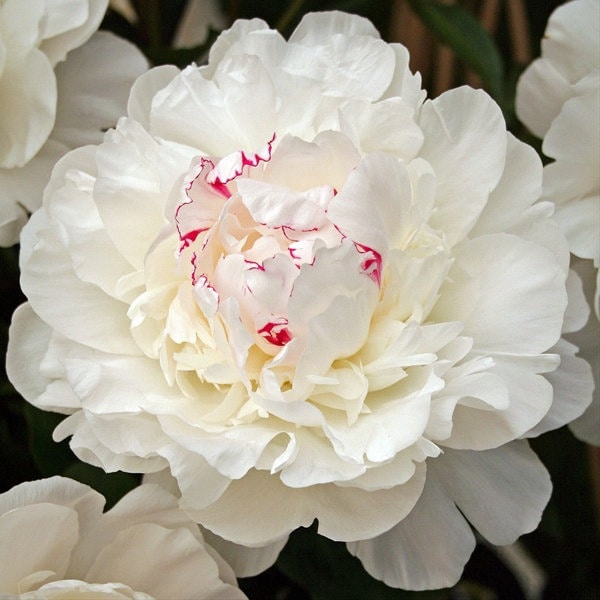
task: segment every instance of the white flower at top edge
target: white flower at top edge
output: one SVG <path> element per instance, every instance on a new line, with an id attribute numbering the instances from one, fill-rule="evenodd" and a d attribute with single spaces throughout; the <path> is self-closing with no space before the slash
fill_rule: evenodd
<path id="1" fill-rule="evenodd" d="M 266 569 L 292 529 L 318 521 L 320 534 L 345 542 L 369 572 L 393 586 L 420 589 L 452 585 L 476 543 L 469 522 L 492 543 L 505 544 L 536 527 L 550 492 L 550 478 L 523 438 L 535 427 L 556 427 L 581 413 L 592 395 L 588 368 L 559 340 L 567 303 L 568 248 L 551 217 L 552 205 L 540 201 L 542 166 L 534 151 L 508 134 L 499 108 L 485 93 L 462 87 L 425 102 L 418 75 L 410 74 L 406 48 L 384 43 L 368 20 L 336 12 L 307 15 L 287 42 L 260 20 L 236 22 L 213 46 L 207 67 L 159 67 L 138 78 L 130 97 L 129 112 L 99 146 L 72 151 L 56 167 L 43 204 L 22 233 L 22 285 L 29 301 L 13 316 L 8 359 L 9 378 L 35 406 L 69 415 L 54 432 L 56 440 L 71 436 L 70 446 L 80 458 L 105 469 L 174 476 L 181 495 L 181 506 L 219 540 L 239 576 Z M 554 397 L 548 375 L 559 381 L 581 369 L 582 395 L 571 399 L 567 385 Z"/>
<path id="2" fill-rule="evenodd" d="M 0 166 L 0 246 L 9 246 L 16 243 L 27 216 L 41 205 L 42 193 L 55 162 L 69 150 L 88 143 L 100 143 L 105 130 L 113 126 L 125 109 L 128 91 L 135 78 L 147 69 L 147 62 L 134 46 L 108 33 L 95 33 L 107 8 L 107 0 L 1 0 L 0 5 Z"/>

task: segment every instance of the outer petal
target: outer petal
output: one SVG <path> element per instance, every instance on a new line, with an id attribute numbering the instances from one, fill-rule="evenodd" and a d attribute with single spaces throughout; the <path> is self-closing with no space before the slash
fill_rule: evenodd
<path id="1" fill-rule="evenodd" d="M 142 124 L 145 128 L 150 129 L 151 125 L 151 119 L 150 119 L 152 100 L 158 91 L 167 86 L 180 71 L 178 68 L 172 65 L 164 65 L 153 68 L 139 76 L 131 88 L 130 94 L 127 106 L 127 114 L 133 119 Z"/>
<path id="2" fill-rule="evenodd" d="M 573 421 L 582 414 L 591 403 L 594 385 L 591 366 L 584 359 L 574 356 L 577 348 L 564 340 L 560 340 L 554 350 L 560 354 L 560 366 L 556 371 L 546 374 L 545 378 L 553 385 L 553 399 L 552 404 L 548 412 L 540 422 L 531 430 L 526 433 L 527 437 L 532 437 L 560 427 Z M 596 422 L 599 423 L 600 415 L 596 415 Z"/>
<path id="3" fill-rule="evenodd" d="M 112 581 L 121 581 L 135 589 L 147 592 L 158 598 L 171 598 L 175 600 L 185 600 L 198 595 L 205 598 L 225 599 L 245 598 L 244 594 L 238 589 L 223 583 L 219 578 L 216 564 L 195 537 L 185 529 L 171 530 L 152 523 L 142 523 L 123 530 L 108 544 L 100 552 L 86 575 L 86 580 L 105 583 Z"/>
<path id="4" fill-rule="evenodd" d="M 218 535 L 239 544 L 257 547 L 273 543 L 300 526 L 309 526 L 315 518 L 319 520 L 319 533 L 335 540 L 349 540 L 364 539 L 386 530 L 400 520 L 411 510 L 420 494 L 425 480 L 424 468 L 419 468 L 407 484 L 390 489 L 368 492 L 354 488 L 344 488 L 331 484 L 325 484 L 303 489 L 292 489 L 281 483 L 278 478 L 261 471 L 251 471 L 243 478 L 232 483 L 218 502 L 201 511 L 188 512 L 206 527 Z M 242 511 L 239 504 L 240 496 L 246 499 Z M 367 503 L 370 508 L 367 515 L 363 509 Z M 265 515 L 266 519 L 255 519 L 258 514 Z"/>
<path id="5" fill-rule="evenodd" d="M 69 51 L 80 46 L 89 39 L 98 28 L 108 5 L 108 0 L 64 0 L 47 0 L 48 6 L 47 10 L 49 17 L 43 35 L 44 39 L 40 47 L 49 59 L 53 66 L 64 59 Z"/>
<path id="6" fill-rule="evenodd" d="M 69 54 L 68 60 L 58 66 L 56 70 L 59 103 L 57 109 L 55 127 L 51 137 L 71 148 L 101 141 L 106 130 L 116 125 L 118 118 L 124 114 L 131 83 L 148 68 L 147 61 L 138 49 L 130 43 L 107 32 L 98 32 L 85 45 Z"/>
<path id="7" fill-rule="evenodd" d="M 520 120 L 528 127 L 531 132 L 539 138 L 543 138 L 551 126 L 553 120 L 560 111 L 563 104 L 573 94 L 568 80 L 548 60 L 542 59 L 536 59 L 527 69 L 518 81 L 516 92 L 516 110 Z"/>
<path id="8" fill-rule="evenodd" d="M 600 18 L 600 6 L 596 0 L 582 0 L 578 2 L 569 2 L 560 7 L 551 15 L 542 44 L 542 55 L 557 66 L 560 71 L 569 78 L 570 82 L 575 82 L 598 68 L 598 58 L 600 54 L 600 42 L 597 25 Z"/>
<path id="9" fill-rule="evenodd" d="M 424 102 L 418 121 L 426 138 L 419 154 L 432 165 L 438 181 L 436 212 L 430 223 L 445 232 L 452 245 L 463 238 L 475 223 L 486 203 L 490 192 L 496 187 L 503 171 L 507 140 L 505 125 L 500 109 L 487 94 L 464 87 L 441 94 L 436 100 Z M 473 152 L 474 147 L 478 148 L 477 152 Z M 477 135 L 477 142 L 472 138 Z"/>
<path id="10" fill-rule="evenodd" d="M 96 286 L 81 281 L 76 275 L 66 248 L 62 244 L 58 232 L 49 228 L 45 211 L 40 211 L 30 221 L 27 226 L 27 237 L 37 238 L 37 245 L 29 255 L 27 248 L 21 255 L 23 273 L 21 283 L 37 313 L 49 324 L 65 335 L 83 343 L 90 342 L 95 345 L 118 352 L 140 353 L 129 336 L 129 320 L 126 314 L 127 307 L 105 294 Z M 65 289 L 69 289 L 72 298 L 77 297 L 80 308 L 79 317 L 75 320 L 65 319 L 62 310 L 62 300 Z M 38 285 L 39 280 L 50 275 L 63 283 L 61 288 L 52 287 L 44 289 Z M 103 312 L 102 322 L 88 319 L 90 311 L 98 315 Z M 88 178 L 80 172 L 80 181 Z M 75 198 L 80 194 L 77 190 Z"/>
<path id="11" fill-rule="evenodd" d="M 493 544 L 504 545 L 514 542 L 518 536 L 536 529 L 551 493 L 552 487 L 548 473 L 538 458 L 525 441 L 516 441 L 496 449 L 481 452 L 449 450 L 432 464 L 428 477 L 439 478 L 459 509 L 477 530 Z"/>
<path id="12" fill-rule="evenodd" d="M 46 480 L 22 483 L 0 496 L 0 527 L 2 531 L 0 549 L 1 558 L 0 563 L 0 578 L 5 592 L 27 591 L 24 586 L 40 585 L 48 578 L 64 578 L 79 536 L 86 528 L 89 521 L 98 518 L 105 500 L 102 496 L 87 486 L 61 477 L 54 477 Z M 16 588 L 23 579 L 21 590 Z"/>
<path id="13" fill-rule="evenodd" d="M 208 544 L 218 552 L 232 568 L 237 577 L 250 577 L 261 573 L 273 565 L 277 559 L 279 554 L 287 542 L 288 535 L 265 546 L 257 547 L 250 547 L 239 545 L 224 539 L 207 529 L 203 529 L 203 535 Z"/>
<path id="14" fill-rule="evenodd" d="M 307 76 L 321 83 L 323 93 L 351 97 L 356 95 L 375 99 L 379 98 L 388 87 L 394 71 L 395 56 L 390 47 L 379 39 L 379 34 L 368 20 L 340 12 L 306 14 L 290 38 L 291 51 L 286 66 L 292 72 Z M 296 46 L 301 46 L 302 51 L 296 51 Z"/>
<path id="15" fill-rule="evenodd" d="M 62 578 L 68 566 L 70 555 L 77 541 L 78 526 L 77 513 L 67 507 L 45 504 L 36 504 L 13 509 L 10 513 L 0 516 L 0 535 L 2 540 L 11 540 L 11 544 L 5 542 L 0 547 L 0 578 L 3 592 L 14 592 L 27 591 L 30 585 L 39 585 L 50 578 Z"/>
<path id="16" fill-rule="evenodd" d="M 476 238 L 466 243 L 455 251 L 456 261 L 449 274 L 449 280 L 440 291 L 440 298 L 431 316 L 435 321 L 461 321 L 465 323 L 463 334 L 474 338 L 477 352 L 535 354 L 547 351 L 560 337 L 563 315 L 568 302 L 565 287 L 566 274 L 560 267 L 551 253 L 538 245 L 509 234 L 494 234 Z M 542 296 L 546 299 L 541 307 L 539 300 Z"/>
<path id="17" fill-rule="evenodd" d="M 390 586 L 411 590 L 422 590 L 453 586 L 459 579 L 463 569 L 475 546 L 475 539 L 468 524 L 452 500 L 447 491 L 437 478 L 428 474 L 425 487 L 415 507 L 405 518 L 388 531 L 377 537 L 347 544 L 348 550 L 360 559 L 365 569 L 373 576 Z"/>
<path id="18" fill-rule="evenodd" d="M 0 121 L 0 168 L 21 167 L 35 155 L 46 141 L 54 125 L 57 97 L 56 81 L 52 67 L 45 55 L 36 48 L 31 48 L 26 50 L 16 51 L 6 56 L 3 70 L 0 79 L 0 103 L 2 107 L 2 117 Z"/>

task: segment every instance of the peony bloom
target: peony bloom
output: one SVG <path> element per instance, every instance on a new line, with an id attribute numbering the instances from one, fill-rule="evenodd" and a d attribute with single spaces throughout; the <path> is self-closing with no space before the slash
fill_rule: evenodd
<path id="1" fill-rule="evenodd" d="M 516 109 L 520 119 L 534 134 L 543 139 L 542 151 L 554 161 L 544 168 L 543 198 L 553 201 L 556 205 L 555 218 L 568 241 L 571 252 L 581 260 L 575 262 L 576 269 L 585 277 L 586 288 L 590 282 L 588 295 L 595 308 L 596 318 L 592 318 L 584 330 L 574 338 L 595 371 L 597 384 L 593 402 L 582 417 L 572 427 L 578 438 L 591 443 L 600 444 L 600 393 L 598 328 L 599 324 L 600 256 L 600 0 L 576 0 L 557 8 L 550 17 L 542 44 L 542 55 L 523 74 L 518 84 Z"/>
<path id="2" fill-rule="evenodd" d="M 207 67 L 154 68 L 135 82 L 128 113 L 101 145 L 72 151 L 57 165 L 40 209 L 30 220 L 22 235 L 22 286 L 30 301 L 16 311 L 11 328 L 8 367 L 10 378 L 27 400 L 39 407 L 69 415 L 55 430 L 55 439 L 67 438 L 77 456 L 108 471 L 120 470 L 175 477 L 183 508 L 216 537 L 238 575 L 250 575 L 272 563 L 290 531 L 318 520 L 320 534 L 347 543 L 369 572 L 393 586 L 417 589 L 452 585 L 476 543 L 469 522 L 494 544 L 506 544 L 536 526 L 550 493 L 549 475 L 523 439 L 533 428 L 556 427 L 582 412 L 592 392 L 588 366 L 559 341 L 567 302 L 568 248 L 551 217 L 552 204 L 540 202 L 542 166 L 534 151 L 508 134 L 499 108 L 485 93 L 464 87 L 425 102 L 418 75 L 410 74 L 406 48 L 382 42 L 369 21 L 339 12 L 306 15 L 288 42 L 261 21 L 239 21 L 214 44 Z M 574 401 L 553 392 L 549 376 L 559 385 L 576 371 L 582 392 Z"/>
<path id="3" fill-rule="evenodd" d="M 600 0 L 575 0 L 557 8 L 550 17 L 542 44 L 542 54 L 522 75 L 517 90 L 517 111 L 520 119 L 534 134 L 543 139 L 543 153 L 555 160 L 544 169 L 544 197 L 556 203 L 556 218 L 569 242 L 571 252 L 580 258 L 591 259 L 597 271 L 600 264 Z M 597 288 L 594 299 L 596 314 L 600 319 Z"/>
<path id="4" fill-rule="evenodd" d="M 53 478 L 23 483 L 0 495 L 0 597 L 5 598 L 36 599 L 121 599 L 148 600 L 155 598 L 193 600 L 246 598 L 238 588 L 230 568 L 217 553 L 205 544 L 198 529 L 177 506 L 177 499 L 156 485 L 144 485 L 132 491 L 108 512 L 102 513 L 104 497 L 88 486 L 66 478 Z"/>
<path id="5" fill-rule="evenodd" d="M 107 0 L 0 0 L 0 153 L 0 245 L 7 246 L 17 243 L 19 234 L 28 214 L 40 207 L 43 189 L 57 160 L 69 150 L 84 144 L 101 142 L 104 131 L 115 124 L 124 110 L 131 83 L 148 67 L 145 59 L 134 46 L 108 33 L 97 33 L 85 44 L 98 27 L 106 9 Z"/>

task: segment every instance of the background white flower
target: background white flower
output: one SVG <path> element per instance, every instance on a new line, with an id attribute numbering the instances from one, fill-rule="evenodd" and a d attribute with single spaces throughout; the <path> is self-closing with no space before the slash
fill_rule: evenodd
<path id="1" fill-rule="evenodd" d="M 517 88 L 516 105 L 518 116 L 533 133 L 543 139 L 542 151 L 554 160 L 544 168 L 544 198 L 556 203 L 555 217 L 568 241 L 571 252 L 577 257 L 589 260 L 593 267 L 577 262 L 577 269 L 590 283 L 588 295 L 594 306 L 596 318 L 592 317 L 586 328 L 574 338 L 581 349 L 581 355 L 589 361 L 595 373 L 596 387 L 593 403 L 573 428 L 578 438 L 593 444 L 600 444 L 600 344 L 598 336 L 599 319 L 600 261 L 600 0 L 573 0 L 556 9 L 550 17 L 541 46 L 541 57 L 532 63 L 520 78 Z"/>
<path id="2" fill-rule="evenodd" d="M 7 246 L 15 243 L 29 212 L 39 208 L 43 191 L 55 162 L 69 150 L 83 144 L 100 142 L 104 131 L 114 125 L 124 110 L 131 83 L 148 67 L 144 57 L 133 45 L 108 33 L 98 33 L 89 39 L 99 26 L 107 6 L 107 0 L 3 0 L 0 4 L 0 155 L 0 245 Z"/>
<path id="3" fill-rule="evenodd" d="M 550 18 L 541 44 L 542 56 L 532 63 L 519 80 L 516 102 L 518 116 L 533 133 L 544 140 L 542 148 L 545 154 L 554 160 L 544 171 L 544 196 L 557 204 L 556 217 L 569 242 L 571 251 L 579 257 L 593 260 L 596 270 L 600 265 L 600 119 L 600 2 L 596 0 L 574 0 L 556 9 Z M 598 289 L 595 290 L 595 309 L 598 316 Z"/>
<path id="4" fill-rule="evenodd" d="M 80 458 L 104 469 L 174 475 L 186 510 L 227 545 L 238 575 L 248 575 L 268 567 L 291 530 L 318 520 L 320 534 L 347 543 L 371 574 L 393 586 L 420 589 L 453 585 L 476 542 L 469 522 L 492 543 L 505 545 L 536 526 L 550 493 L 550 477 L 522 437 L 563 424 L 580 414 L 592 396 L 589 369 L 560 338 L 567 304 L 568 248 L 553 220 L 551 203 L 540 202 L 542 166 L 534 151 L 508 134 L 499 108 L 486 94 L 463 87 L 426 102 L 403 46 L 385 44 L 367 20 L 339 13 L 306 15 L 288 42 L 260 21 L 239 21 L 216 41 L 206 67 L 155 68 L 137 80 L 129 102 L 129 113 L 99 146 L 77 149 L 57 164 L 42 205 L 22 233 L 22 286 L 29 300 L 13 316 L 7 365 L 10 378 L 25 398 L 41 408 L 70 414 L 55 431 L 56 440 L 71 436 L 70 446 Z M 576 391 L 563 383 L 577 376 Z"/>
<path id="5" fill-rule="evenodd" d="M 103 513 L 104 497 L 90 487 L 66 478 L 53 478 L 23 483 L 0 495 L 0 594 L 24 599 L 113 598 L 193 600 L 246 598 L 238 588 L 232 571 L 219 555 L 204 542 L 197 526 L 178 508 L 176 498 L 158 486 L 149 484 L 136 488 L 124 497 L 109 512 Z"/>

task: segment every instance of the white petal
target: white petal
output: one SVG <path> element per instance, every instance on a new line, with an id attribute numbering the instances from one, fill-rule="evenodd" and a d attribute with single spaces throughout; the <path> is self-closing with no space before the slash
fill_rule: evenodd
<path id="1" fill-rule="evenodd" d="M 297 279 L 288 305 L 289 327 L 293 335 L 307 336 L 307 346 L 296 369 L 300 380 L 309 375 L 324 375 L 334 359 L 345 358 L 356 352 L 366 340 L 371 316 L 378 294 L 378 286 L 361 270 L 362 259 L 360 253 L 356 251 L 353 244 L 345 243 L 334 250 L 322 249 L 317 252 L 313 265 L 303 265 Z M 323 291 L 317 297 L 313 292 L 317 289 Z"/>
<path id="2" fill-rule="evenodd" d="M 127 112 L 130 117 L 143 125 L 146 129 L 150 129 L 151 125 L 151 120 L 150 116 L 151 112 L 152 101 L 157 92 L 167 86 L 180 71 L 178 68 L 172 65 L 164 65 L 153 68 L 139 76 L 132 85 L 127 106 Z"/>
<path id="3" fill-rule="evenodd" d="M 44 391 L 50 381 L 41 375 L 39 367 L 43 359 L 50 341 L 52 330 L 36 316 L 29 304 L 25 303 L 17 308 L 13 315 L 9 333 L 9 344 L 7 354 L 6 368 L 9 379 L 20 393 L 30 402 L 34 402 Z"/>
<path id="4" fill-rule="evenodd" d="M 94 584 L 72 579 L 67 580 L 51 582 L 34 591 L 19 595 L 19 600 L 102 600 L 104 597 L 107 600 L 154 600 L 152 597 L 142 592 L 138 592 L 133 590 L 128 586 L 118 583 Z"/>
<path id="5" fill-rule="evenodd" d="M 392 98 L 375 104 L 362 100 L 350 100 L 340 108 L 340 129 L 349 136 L 357 147 L 365 154 L 373 152 L 387 152 L 407 162 L 415 157 L 423 142 L 423 134 L 414 119 L 415 111 L 413 106 L 396 98 Z"/>
<path id="6" fill-rule="evenodd" d="M 244 598 L 243 592 L 224 583 L 219 579 L 217 566 L 198 540 L 188 531 L 184 529 L 171 530 L 152 523 L 143 523 L 126 528 L 101 550 L 85 578 L 90 581 L 101 582 L 120 581 L 135 589 L 148 593 L 157 598 L 168 598 L 184 600 L 198 596 L 209 598 Z"/>
<path id="7" fill-rule="evenodd" d="M 78 540 L 78 520 L 76 512 L 66 507 L 43 503 L 14 508 L 11 512 L 0 515 L 0 578 L 3 592 L 12 592 L 29 591 L 21 589 L 21 580 L 37 572 L 46 572 L 46 576 L 62 578 L 67 570 L 71 553 Z M 44 580 L 34 582 L 39 585 Z"/>
<path id="8" fill-rule="evenodd" d="M 590 365 L 584 360 L 575 356 L 576 347 L 561 339 L 554 350 L 560 353 L 560 364 L 556 371 L 546 374 L 546 379 L 552 384 L 554 392 L 552 404 L 549 410 L 540 423 L 527 433 L 527 437 L 533 437 L 550 430 L 556 429 L 576 419 L 591 403 L 593 392 L 593 379 Z"/>
<path id="9" fill-rule="evenodd" d="M 465 323 L 463 334 L 470 336 L 475 340 L 475 348 L 480 352 L 499 352 L 533 354 L 545 351 L 559 339 L 567 300 L 564 284 L 566 276 L 551 253 L 535 244 L 527 242 L 516 236 L 505 234 L 491 234 L 474 239 L 457 248 L 455 254 L 456 261 L 449 274 L 449 281 L 442 287 L 439 300 L 431 317 L 437 321 L 461 321 Z"/>
<path id="10" fill-rule="evenodd" d="M 568 81 L 555 67 L 551 62 L 545 59 L 537 59 L 527 68 L 518 81 L 516 92 L 516 110 L 519 118 L 533 134 L 540 138 L 544 137 L 565 101 L 573 94 Z"/>
<path id="11" fill-rule="evenodd" d="M 370 22 L 364 18 L 339 12 L 327 12 L 306 14 L 290 38 L 290 52 L 286 59 L 286 68 L 300 76 L 305 75 L 312 81 L 318 81 L 324 94 L 341 95 L 346 97 L 359 96 L 375 99 L 381 96 L 389 85 L 394 71 L 395 56 L 390 47 L 379 39 L 379 35 Z"/>
<path id="12" fill-rule="evenodd" d="M 126 314 L 126 306 L 103 293 L 98 287 L 81 281 L 75 274 L 67 251 L 61 243 L 59 233 L 49 228 L 45 222 L 46 215 L 40 210 L 28 224 L 29 234 L 37 238 L 37 245 L 30 255 L 22 254 L 23 273 L 21 283 L 35 311 L 43 320 L 69 338 L 111 351 L 135 354 L 139 353 L 129 333 L 129 320 Z M 69 311 L 69 316 L 65 319 L 63 297 L 67 288 L 72 300 L 78 304 L 79 310 L 75 312 Z M 51 286 L 40 286 L 39 281 L 47 277 L 61 282 L 61 287 Z M 93 313 L 97 316 L 92 321 L 88 315 Z"/>
<path id="13" fill-rule="evenodd" d="M 189 153 L 182 155 L 177 148 L 159 146 L 158 140 L 152 137 L 140 124 L 128 119 L 122 119 L 115 130 L 108 133 L 103 144 L 97 148 L 95 158 L 97 169 L 94 196 L 100 215 L 109 236 L 121 254 L 137 269 L 143 269 L 146 256 L 162 228 L 167 224 L 165 213 L 166 198 L 188 167 L 193 154 Z"/>
<path id="14" fill-rule="evenodd" d="M 412 511 L 394 527 L 377 537 L 347 544 L 349 552 L 358 557 L 367 571 L 374 577 L 390 586 L 411 590 L 424 590 L 452 586 L 459 580 L 463 569 L 475 546 L 475 539 L 468 524 L 438 479 L 428 474 L 424 490 Z"/>
<path id="15" fill-rule="evenodd" d="M 375 38 L 381 37 L 376 29 L 368 19 L 354 15 L 336 11 L 321 13 L 310 13 L 305 15 L 290 37 L 291 42 L 308 46 L 327 43 L 332 35 L 341 34 L 351 36 L 367 36 Z"/>
<path id="16" fill-rule="evenodd" d="M 28 217 L 27 213 L 32 213 L 41 206 L 43 193 L 55 163 L 67 152 L 68 148 L 50 138 L 40 150 L 27 164 L 19 168 L 4 169 L 0 168 L 0 246 L 9 246 L 18 242 L 20 232 Z"/>
<path id="17" fill-rule="evenodd" d="M 319 522 L 319 533 L 331 539 L 345 541 L 368 538 L 387 530 L 405 516 L 411 510 L 420 494 L 424 483 L 424 469 L 419 469 L 407 483 L 388 490 L 369 492 L 354 488 L 344 488 L 331 484 L 320 485 L 302 489 L 292 489 L 282 484 L 279 478 L 262 471 L 250 471 L 244 478 L 232 482 L 219 501 L 203 510 L 192 513 L 192 516 L 217 535 L 236 543 L 255 547 L 273 543 L 300 526 L 308 527 L 316 517 Z M 244 506 L 240 510 L 239 497 L 245 498 Z M 370 511 L 363 510 L 367 504 Z"/>
<path id="18" fill-rule="evenodd" d="M 596 396 L 584 413 L 577 419 L 570 423 L 569 427 L 577 438 L 585 443 L 600 446 L 600 402 Z"/>
<path id="19" fill-rule="evenodd" d="M 531 206 L 538 200 L 541 194 L 542 172 L 542 164 L 540 158 L 533 148 L 521 142 L 509 133 L 506 154 L 506 161 L 502 177 L 490 195 L 489 200 L 472 231 L 471 236 L 482 235 L 486 233 L 509 232 L 520 225 Z"/>
<path id="20" fill-rule="evenodd" d="M 590 314 L 590 309 L 587 303 L 583 288 L 583 282 L 575 268 L 570 268 L 567 280 L 568 305 L 565 314 L 563 326 L 563 333 L 571 333 L 581 330 L 588 321 Z"/>
<path id="21" fill-rule="evenodd" d="M 551 16 L 542 41 L 542 55 L 552 62 L 573 82 L 579 79 L 598 68 L 598 57 L 600 53 L 600 40 L 598 36 L 597 24 L 600 17 L 600 6 L 596 0 L 583 0 L 579 2 L 566 3 L 558 8 Z"/>
<path id="22" fill-rule="evenodd" d="M 544 139 L 543 150 L 546 155 L 556 159 L 563 159 L 569 162 L 581 162 L 589 165 L 593 169 L 600 159 L 600 115 L 598 115 L 598 107 L 600 103 L 600 90 L 597 86 L 593 91 L 571 98 L 565 102 L 559 114 L 554 120 L 550 129 Z M 598 180 L 598 175 L 596 171 L 596 183 Z"/>
<path id="23" fill-rule="evenodd" d="M 41 480 L 25 482 L 14 487 L 0 496 L 0 515 L 18 507 L 33 504 L 56 504 L 74 509 L 79 514 L 82 524 L 95 518 L 102 512 L 105 500 L 101 495 L 89 486 L 67 478 L 56 476 Z"/>
<path id="24" fill-rule="evenodd" d="M 44 39 L 40 47 L 42 51 L 46 54 L 53 65 L 65 59 L 68 52 L 86 42 L 98 28 L 108 5 L 108 0 L 87 0 L 83 2 L 76 0 L 48 0 L 48 14 L 50 15 L 44 35 Z"/>
<path id="25" fill-rule="evenodd" d="M 46 56 L 35 47 L 7 56 L 0 79 L 0 103 L 2 107 L 2 117 L 0 121 L 0 167 L 5 168 L 22 167 L 36 154 L 47 140 L 54 125 L 57 99 L 56 79 L 52 68 Z"/>
<path id="26" fill-rule="evenodd" d="M 69 479 L 53 477 L 48 479 L 23 483 L 0 495 L 0 514 L 5 530 L 1 538 L 5 542 L 10 539 L 10 543 L 5 543 L 0 550 L 9 552 L 11 558 L 6 557 L 0 561 L 0 571 L 3 566 L 11 569 L 11 574 L 5 573 L 0 576 L 3 583 L 8 582 L 12 577 L 21 578 L 39 571 L 54 571 L 59 578 L 64 576 L 71 559 L 71 554 L 81 534 L 85 533 L 89 525 L 101 514 L 105 499 L 90 487 Z M 18 527 L 14 533 L 9 532 L 12 527 Z M 19 544 L 25 545 L 20 551 Z"/>
<path id="27" fill-rule="evenodd" d="M 468 405 L 458 405 L 453 413 L 451 437 L 443 441 L 443 445 L 451 448 L 484 450 L 497 447 L 525 434 L 543 418 L 550 408 L 552 401 L 552 387 L 543 375 L 539 374 L 554 370 L 558 362 L 556 355 L 544 355 L 540 357 L 506 356 L 497 355 L 494 359 L 495 364 L 491 372 L 500 376 L 507 388 L 509 397 L 509 406 L 502 410 L 482 410 Z"/>
<path id="28" fill-rule="evenodd" d="M 233 543 L 218 536 L 207 529 L 203 529 L 203 535 L 207 543 L 219 553 L 232 568 L 237 577 L 250 577 L 261 573 L 266 570 L 274 564 L 281 551 L 287 542 L 288 535 L 267 545 L 258 547 L 248 547 Z"/>
<path id="29" fill-rule="evenodd" d="M 107 32 L 98 32 L 85 45 L 69 54 L 68 59 L 56 68 L 58 87 L 58 103 L 55 128 L 52 133 L 52 138 L 61 142 L 71 148 L 101 142 L 105 131 L 116 125 L 118 119 L 125 114 L 130 88 L 135 79 L 147 69 L 147 61 L 135 46 Z"/>
<path id="30" fill-rule="evenodd" d="M 389 247 L 399 247 L 404 237 L 405 226 L 404 222 L 409 209 L 412 193 L 407 168 L 390 155 L 377 153 L 368 155 L 362 159 L 357 168 L 351 172 L 344 186 L 328 205 L 328 216 L 340 231 L 352 241 L 374 250 L 380 254 L 385 262 Z"/>
<path id="31" fill-rule="evenodd" d="M 434 100 L 425 102 L 421 110 L 419 122 L 423 131 L 425 140 L 419 155 L 431 164 L 438 180 L 437 209 L 430 222 L 434 226 L 445 232 L 451 244 L 457 243 L 471 229 L 488 200 L 489 195 L 500 179 L 504 166 L 507 138 L 505 125 L 500 109 L 487 94 L 479 90 L 463 87 L 443 94 Z"/>
<path id="32" fill-rule="evenodd" d="M 552 488 L 549 475 L 541 462 L 525 441 L 516 441 L 496 449 L 484 451 L 448 451 L 435 461 L 430 476 L 439 477 L 463 514 L 484 537 L 493 544 L 502 545 L 513 543 L 517 537 L 536 528 L 551 494 Z"/>

